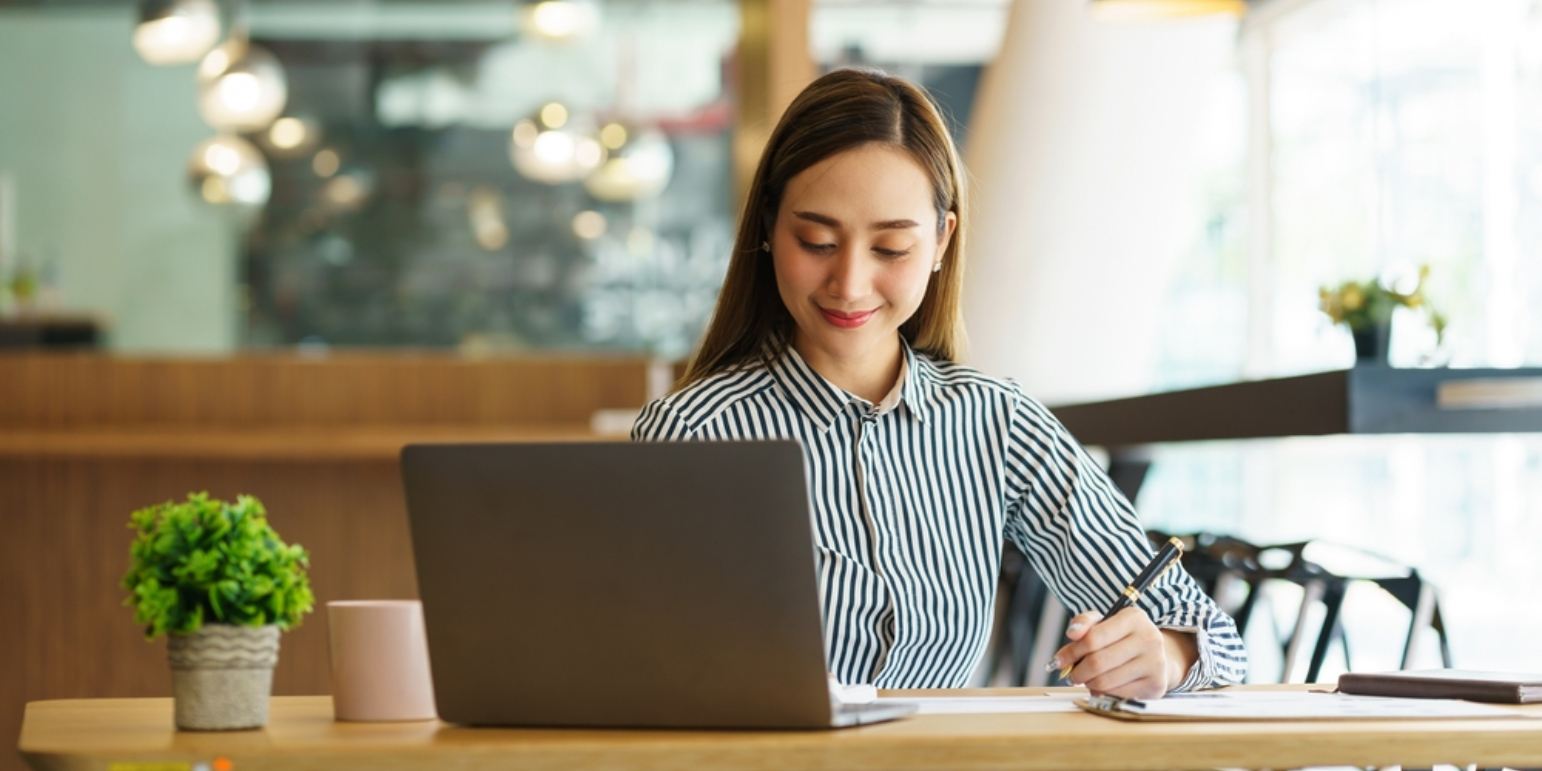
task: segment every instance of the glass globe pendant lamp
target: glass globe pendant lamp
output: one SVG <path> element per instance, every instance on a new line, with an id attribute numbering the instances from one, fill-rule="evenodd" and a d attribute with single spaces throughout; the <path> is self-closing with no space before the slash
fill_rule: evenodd
<path id="1" fill-rule="evenodd" d="M 204 56 L 219 42 L 221 27 L 219 10 L 213 0 L 143 0 L 139 6 L 139 20 L 132 37 L 135 50 L 145 61 L 153 65 L 164 66 L 192 63 Z"/>
<path id="2" fill-rule="evenodd" d="M 584 179 L 585 189 L 597 199 L 613 202 L 630 201 L 656 196 L 669 184 L 673 168 L 673 153 L 666 137 L 660 131 L 614 122 L 603 126 L 600 132 L 601 144 L 608 150 L 608 159 Z"/>
<path id="3" fill-rule="evenodd" d="M 271 193 L 271 178 L 268 163 L 260 151 L 248 141 L 231 133 L 220 133 L 200 144 L 194 151 L 188 163 L 189 180 L 205 202 L 215 205 L 243 208 L 257 208 L 266 204 Z"/>
<path id="4" fill-rule="evenodd" d="M 1098 21 L 1116 23 L 1138 23 L 1197 16 L 1222 14 L 1240 17 L 1246 13 L 1247 5 L 1246 0 L 1092 0 L 1090 7 L 1092 17 Z"/>
<path id="5" fill-rule="evenodd" d="M 264 130 L 256 135 L 256 139 L 266 154 L 271 157 L 284 159 L 295 158 L 310 154 L 318 148 L 323 138 L 323 128 L 319 122 L 309 117 L 289 115 L 278 118 Z"/>
<path id="6" fill-rule="evenodd" d="M 549 184 L 558 184 L 582 180 L 605 162 L 606 151 L 599 141 L 572 121 L 566 107 L 559 103 L 553 102 L 544 106 L 532 117 L 518 122 L 513 129 L 510 144 L 511 161 L 516 170 L 528 179 Z"/>
<path id="7" fill-rule="evenodd" d="M 232 38 L 209 52 L 198 67 L 199 110 L 206 122 L 215 129 L 242 132 L 258 131 L 269 126 L 282 113 L 287 101 L 287 81 L 282 66 L 275 56 L 263 48 L 252 45 L 241 35 Z"/>
<path id="8" fill-rule="evenodd" d="M 563 43 L 583 38 L 594 31 L 599 25 L 600 13 L 598 4 L 592 0 L 541 0 L 524 4 L 521 10 L 521 29 L 536 38 L 550 42 Z"/>

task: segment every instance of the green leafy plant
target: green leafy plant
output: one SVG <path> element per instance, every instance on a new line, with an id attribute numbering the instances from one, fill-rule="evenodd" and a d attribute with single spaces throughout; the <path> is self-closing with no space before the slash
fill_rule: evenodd
<path id="1" fill-rule="evenodd" d="M 135 608 L 135 622 L 146 625 L 147 640 L 164 633 L 191 634 L 207 622 L 251 626 L 274 624 L 286 630 L 299 624 L 303 615 L 313 610 L 314 598 L 307 579 L 308 555 L 299 545 L 286 545 L 268 524 L 264 507 L 255 497 L 239 496 L 234 504 L 210 499 L 206 493 L 193 493 L 182 504 L 170 501 L 135 511 L 128 526 L 138 532 L 130 550 L 131 566 L 120 585 L 132 594 L 124 604 Z"/>
<path id="2" fill-rule="evenodd" d="M 1417 282 L 1407 291 L 1401 291 L 1377 279 L 1365 281 L 1346 281 L 1335 288 L 1321 287 L 1319 291 L 1320 301 L 1319 307 L 1335 324 L 1343 324 L 1356 331 L 1390 324 L 1392 314 L 1397 307 L 1404 307 L 1422 313 L 1437 335 L 1437 340 L 1442 339 L 1447 322 L 1445 317 L 1430 305 L 1425 296 L 1424 288 L 1429 272 L 1428 265 L 1420 267 Z"/>

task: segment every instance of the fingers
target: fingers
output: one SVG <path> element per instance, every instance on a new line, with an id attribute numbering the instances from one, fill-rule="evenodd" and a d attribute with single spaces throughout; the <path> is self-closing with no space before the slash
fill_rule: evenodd
<path id="1" fill-rule="evenodd" d="M 1105 694 L 1122 698 L 1149 699 L 1161 698 L 1167 691 L 1163 667 L 1158 663 L 1153 663 L 1149 657 L 1137 656 L 1082 683 L 1094 694 Z"/>
<path id="2" fill-rule="evenodd" d="M 1073 641 L 1080 640 L 1092 626 L 1103 620 L 1103 614 L 1093 611 L 1088 611 L 1073 617 L 1067 627 L 1066 636 Z"/>
<path id="3" fill-rule="evenodd" d="M 1093 611 L 1088 611 L 1073 617 L 1067 627 L 1066 636 L 1073 641 L 1081 641 L 1095 625 L 1103 619 L 1103 614 Z M 1057 672 L 1060 679 L 1067 679 L 1080 654 L 1072 654 L 1074 642 L 1060 648 L 1045 667 L 1045 672 Z"/>
<path id="4" fill-rule="evenodd" d="M 1092 692 L 1132 698 L 1156 698 L 1165 693 L 1165 657 L 1159 650 L 1145 644 L 1139 636 L 1132 635 L 1107 648 L 1094 652 L 1083 658 L 1073 670 L 1070 681 L 1074 684 L 1084 685 Z"/>
<path id="5" fill-rule="evenodd" d="M 1074 616 L 1067 628 L 1067 637 L 1073 641 L 1057 650 L 1046 671 L 1060 670 L 1062 679 L 1067 677 L 1070 669 L 1082 658 L 1093 650 L 1098 650 L 1127 635 L 1131 619 L 1126 615 L 1130 611 L 1134 611 L 1145 619 L 1145 614 L 1134 608 L 1129 608 L 1106 620 L 1101 613 L 1090 611 Z"/>
<path id="6" fill-rule="evenodd" d="M 1136 608 L 1128 608 L 1100 623 L 1095 623 L 1102 615 L 1094 613 L 1082 614 L 1073 619 L 1072 626 L 1080 622 L 1085 625 L 1066 636 L 1074 640 L 1057 651 L 1046 670 L 1060 672 L 1061 677 L 1075 684 L 1086 684 L 1098 692 L 1122 693 L 1127 687 L 1154 676 L 1158 694 L 1165 692 L 1166 650 L 1161 633 L 1144 613 Z M 1136 687 L 1144 694 L 1150 687 Z M 1136 668 L 1118 671 L 1132 664 Z"/>
<path id="7" fill-rule="evenodd" d="M 1113 640 L 1107 644 L 1090 650 L 1081 656 L 1074 664 L 1068 680 L 1073 684 L 1085 684 L 1138 658 L 1146 647 L 1138 635 L 1127 635 Z"/>

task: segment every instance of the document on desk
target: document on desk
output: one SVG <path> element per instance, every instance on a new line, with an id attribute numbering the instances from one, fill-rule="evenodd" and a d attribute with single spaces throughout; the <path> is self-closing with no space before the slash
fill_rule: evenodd
<path id="1" fill-rule="evenodd" d="M 1075 705 L 1091 713 L 1124 720 L 1147 721 L 1339 720 L 1358 719 L 1431 719 L 1536 717 L 1535 713 L 1529 714 L 1492 705 L 1453 700 L 1370 697 L 1319 691 L 1252 691 L 1240 692 L 1215 691 L 1209 692 L 1171 694 L 1163 698 L 1145 701 L 1098 696 L 1077 700 Z"/>
<path id="2" fill-rule="evenodd" d="M 917 714 L 985 714 L 1077 712 L 1076 694 L 1042 695 L 994 697 L 984 696 L 938 697 L 884 697 L 876 700 L 880 702 L 907 703 L 917 705 Z"/>

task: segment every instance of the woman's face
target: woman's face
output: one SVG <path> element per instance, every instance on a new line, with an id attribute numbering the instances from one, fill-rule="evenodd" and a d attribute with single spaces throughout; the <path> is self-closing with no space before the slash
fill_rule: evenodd
<path id="1" fill-rule="evenodd" d="M 818 370 L 825 363 L 840 368 L 889 365 L 898 346 L 897 329 L 917 311 L 938 262 L 956 225 L 956 216 L 948 211 L 940 236 L 932 188 L 927 175 L 906 151 L 879 144 L 869 144 L 829 157 L 793 177 L 787 184 L 775 222 L 771 244 L 779 294 L 798 325 L 793 347 Z"/>

